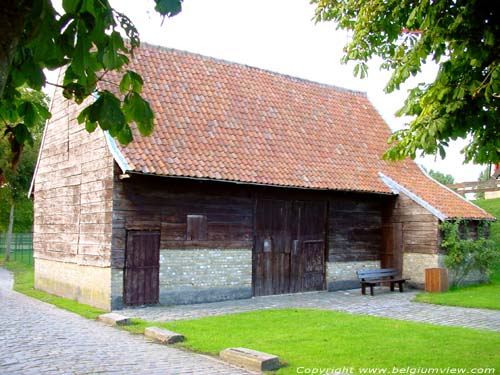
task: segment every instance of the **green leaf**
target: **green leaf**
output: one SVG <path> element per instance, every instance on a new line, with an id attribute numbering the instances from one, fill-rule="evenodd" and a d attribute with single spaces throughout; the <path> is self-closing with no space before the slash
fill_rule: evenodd
<path id="1" fill-rule="evenodd" d="M 176 15 L 181 12 L 182 8 L 182 0 L 155 0 L 156 4 L 155 9 L 158 12 L 163 16 L 172 17 Z"/>
<path id="2" fill-rule="evenodd" d="M 104 130 L 109 130 L 111 135 L 116 135 L 126 124 L 125 117 L 121 109 L 121 102 L 113 94 L 108 91 L 103 91 L 96 102 L 91 106 L 95 106 L 96 112 L 91 116 L 88 117 L 98 122 L 100 127 Z"/>
<path id="3" fill-rule="evenodd" d="M 148 102 L 143 99 L 140 95 L 134 92 L 132 92 L 126 96 L 123 106 L 123 110 L 125 113 L 128 121 L 135 121 L 138 127 L 139 132 L 143 135 L 146 136 L 151 134 L 153 130 L 154 126 L 154 114 Z"/>
<path id="4" fill-rule="evenodd" d="M 79 6 L 80 6 L 81 0 L 63 0 L 62 3 L 63 9 L 64 9 L 66 13 L 72 13 L 76 12 Z"/>
<path id="5" fill-rule="evenodd" d="M 34 107 L 32 103 L 30 102 L 25 101 L 19 106 L 18 111 L 20 117 L 23 118 L 25 126 L 29 127 L 29 128 L 33 126 L 36 122 L 38 118 L 37 114 Z"/>
<path id="6" fill-rule="evenodd" d="M 125 94 L 129 90 L 131 83 L 131 78 L 128 72 L 125 74 L 124 74 L 122 78 L 119 86 L 120 88 L 120 92 L 121 94 Z"/>
<path id="7" fill-rule="evenodd" d="M 94 112 L 92 106 L 88 106 L 90 107 L 87 107 L 81 111 L 77 118 L 78 123 L 80 124 L 84 123 L 85 125 L 86 130 L 90 133 L 94 131 L 97 127 L 97 123 L 95 119 L 97 117 L 92 113 Z"/>
<path id="8" fill-rule="evenodd" d="M 79 33 L 78 36 L 71 65 L 72 70 L 75 75 L 79 76 L 83 76 L 89 64 L 89 51 L 91 47 L 91 42 L 88 38 L 88 36 L 83 33 Z"/>
<path id="9" fill-rule="evenodd" d="M 127 71 L 122 78 L 121 82 L 120 83 L 120 92 L 123 94 L 129 91 L 132 91 L 139 94 L 142 90 L 143 82 L 143 80 L 141 76 L 135 72 L 131 70 L 127 70 Z"/>
<path id="10" fill-rule="evenodd" d="M 85 128 L 87 132 L 92 133 L 96 129 L 98 124 L 95 122 L 89 121 L 85 121 Z"/>
<path id="11" fill-rule="evenodd" d="M 22 123 L 18 123 L 17 125 L 11 128 L 12 132 L 14 135 L 16 139 L 19 144 L 24 144 L 29 143 L 32 147 L 33 143 L 33 139 L 32 135 L 30 131 L 26 125 Z"/>
<path id="12" fill-rule="evenodd" d="M 122 37 L 117 31 L 113 31 L 109 39 L 108 44 L 104 50 L 103 57 L 103 64 L 106 69 L 117 69 L 129 61 L 124 55 L 118 52 L 125 49 Z"/>
<path id="13" fill-rule="evenodd" d="M 20 68 L 20 70 L 23 75 L 28 83 L 30 87 L 36 90 L 40 90 L 45 83 L 46 79 L 41 66 L 35 62 L 31 55 L 25 59 Z"/>
<path id="14" fill-rule="evenodd" d="M 120 131 L 117 136 L 118 141 L 122 144 L 126 145 L 130 143 L 133 139 L 133 137 L 130 126 L 126 125 Z"/>
<path id="15" fill-rule="evenodd" d="M 143 84 L 143 80 L 141 76 L 133 71 L 129 70 L 128 73 L 130 75 L 132 83 L 132 90 L 137 93 L 140 93 L 142 90 Z"/>
<path id="16" fill-rule="evenodd" d="M 80 11 L 83 12 L 87 12 L 91 14 L 95 17 L 97 16 L 97 14 L 94 3 L 94 0 L 83 0 L 82 5 Z"/>

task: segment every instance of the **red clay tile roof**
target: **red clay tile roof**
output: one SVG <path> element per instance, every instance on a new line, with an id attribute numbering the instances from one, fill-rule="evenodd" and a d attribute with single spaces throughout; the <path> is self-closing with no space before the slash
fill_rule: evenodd
<path id="1" fill-rule="evenodd" d="M 168 176 L 181 176 L 305 188 L 372 192 L 389 194 L 393 191 L 378 175 L 379 171 L 419 197 L 447 217 L 494 218 L 425 176 L 412 160 L 396 163 L 381 160 L 381 155 L 386 151 L 390 129 L 363 93 L 308 81 L 251 67 L 175 50 L 143 45 L 130 66 L 145 79 L 144 94 L 156 114 L 156 125 L 152 137 L 142 137 L 135 131 L 135 141 L 126 147 L 118 146 L 131 171 Z M 119 82 L 119 76 L 109 74 L 106 78 Z"/>

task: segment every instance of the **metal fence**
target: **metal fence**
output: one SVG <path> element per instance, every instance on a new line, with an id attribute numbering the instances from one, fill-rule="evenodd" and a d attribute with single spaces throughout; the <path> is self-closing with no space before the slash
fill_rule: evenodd
<path id="1" fill-rule="evenodd" d="M 32 233 L 13 233 L 12 235 L 10 259 L 31 265 L 33 264 L 33 237 Z M 0 233 L 0 255 L 4 255 L 6 250 L 7 233 Z"/>

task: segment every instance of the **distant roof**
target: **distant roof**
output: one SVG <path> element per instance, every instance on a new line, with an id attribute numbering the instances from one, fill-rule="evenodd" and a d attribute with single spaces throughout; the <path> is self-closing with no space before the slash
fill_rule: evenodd
<path id="1" fill-rule="evenodd" d="M 150 103 L 156 116 L 154 133 L 149 137 L 141 137 L 134 128 L 134 141 L 126 147 L 117 144 L 114 152 L 124 170 L 166 176 L 187 177 L 301 188 L 369 192 L 385 194 L 409 192 L 434 209 L 441 219 L 459 218 L 493 219 L 493 217 L 424 174 L 413 161 L 391 162 L 382 159 L 391 131 L 364 93 L 313 82 L 243 65 L 176 50 L 142 44 L 129 67 L 141 74 L 145 82 L 143 94 Z M 121 76 L 110 72 L 102 86 L 115 92 Z"/>

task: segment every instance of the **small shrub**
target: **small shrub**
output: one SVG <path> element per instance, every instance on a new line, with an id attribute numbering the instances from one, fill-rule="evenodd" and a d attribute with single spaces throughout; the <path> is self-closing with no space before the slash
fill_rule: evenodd
<path id="1" fill-rule="evenodd" d="M 441 224 L 440 228 L 443 233 L 442 248 L 446 250 L 447 254 L 444 261 L 446 266 L 451 270 L 451 276 L 452 284 L 456 286 L 463 285 L 468 275 L 473 271 L 477 271 L 482 274 L 488 275 L 492 269 L 498 263 L 500 256 L 500 252 L 492 240 L 488 239 L 487 232 L 489 223 L 482 221 L 478 223 L 476 237 L 472 238 L 466 222 L 461 219 L 456 221 L 446 221 Z"/>

